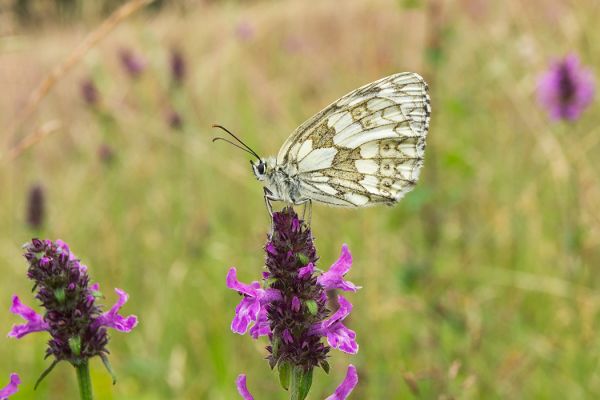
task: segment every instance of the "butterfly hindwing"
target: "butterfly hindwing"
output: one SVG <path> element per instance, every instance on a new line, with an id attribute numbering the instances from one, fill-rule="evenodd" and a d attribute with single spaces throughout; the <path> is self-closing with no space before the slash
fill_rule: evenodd
<path id="1" fill-rule="evenodd" d="M 277 164 L 293 165 L 300 184 L 299 190 L 304 197 L 333 205 L 353 207 L 380 204 L 393 204 L 414 187 L 423 163 L 426 136 L 429 124 L 430 106 L 426 82 L 416 73 L 399 73 L 366 85 L 344 96 L 304 123 L 286 140 L 277 157 Z"/>

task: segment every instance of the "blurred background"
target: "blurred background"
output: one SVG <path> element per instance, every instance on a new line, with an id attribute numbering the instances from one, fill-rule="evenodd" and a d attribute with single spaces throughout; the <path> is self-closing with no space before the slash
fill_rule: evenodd
<path id="1" fill-rule="evenodd" d="M 595 102 L 575 122 L 552 121 L 536 99 L 537 82 L 553 61 L 573 53 L 598 77 L 600 61 L 600 3 L 595 0 L 461 1 L 426 0 L 266 1 L 156 1 L 124 20 L 63 73 L 36 92 L 38 85 L 78 47 L 124 1 L 47 0 L 0 0 L 0 228 L 0 332 L 22 321 L 8 311 L 13 293 L 39 310 L 32 296 L 20 245 L 33 237 L 65 239 L 103 288 L 108 306 L 115 301 L 113 286 L 131 294 L 123 314 L 137 314 L 141 324 L 130 334 L 112 333 L 110 360 L 120 380 L 114 388 L 99 359 L 92 362 L 94 389 L 98 399 L 236 399 L 235 376 L 247 372 L 249 389 L 260 399 L 286 398 L 264 358 L 266 341 L 233 334 L 229 327 L 239 296 L 224 287 L 227 268 L 236 265 L 241 281 L 257 280 L 262 267 L 264 243 L 269 226 L 260 184 L 255 181 L 245 154 L 227 145 L 211 143 L 213 123 L 220 123 L 240 135 L 261 154 L 272 155 L 299 124 L 340 96 L 364 84 L 399 71 L 416 71 L 430 83 L 433 110 L 424 171 L 417 187 L 398 206 L 351 210 L 314 205 L 312 223 L 323 269 L 338 257 L 342 242 L 349 245 L 355 261 L 348 278 L 364 288 L 350 297 L 355 307 L 348 325 L 357 332 L 360 350 L 355 357 L 332 351 L 330 376 L 316 371 L 310 399 L 324 399 L 340 382 L 350 361 L 358 367 L 360 380 L 352 399 L 598 398 L 600 394 L 600 223 L 600 115 Z M 0 339 L 0 387 L 15 370 L 24 382 L 15 399 L 61 399 L 77 397 L 76 375 L 68 364 L 60 364 L 35 393 L 32 385 L 51 361 L 43 359 L 47 337 L 38 333 L 19 340 Z"/>

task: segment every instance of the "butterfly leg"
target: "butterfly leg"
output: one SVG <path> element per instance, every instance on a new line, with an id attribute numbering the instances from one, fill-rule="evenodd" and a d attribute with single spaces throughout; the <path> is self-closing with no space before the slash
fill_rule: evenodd
<path id="1" fill-rule="evenodd" d="M 310 199 L 305 199 L 294 204 L 297 205 L 304 205 L 302 216 L 303 221 L 307 221 L 307 225 L 311 226 L 310 225 L 312 216 L 312 200 Z M 308 210 L 308 218 L 306 218 L 307 212 Z"/>
<path id="2" fill-rule="evenodd" d="M 269 214 L 270 219 L 272 220 L 273 214 L 272 209 L 271 200 L 276 200 L 272 197 L 272 193 L 265 187 L 263 188 L 265 204 L 267 210 Z"/>
<path id="3" fill-rule="evenodd" d="M 266 208 L 269 214 L 270 226 L 271 226 L 269 236 L 270 238 L 272 235 L 274 230 L 273 219 L 273 211 L 271 201 L 273 201 L 280 200 L 273 196 L 273 195 L 271 191 L 265 187 L 263 189 Z"/>

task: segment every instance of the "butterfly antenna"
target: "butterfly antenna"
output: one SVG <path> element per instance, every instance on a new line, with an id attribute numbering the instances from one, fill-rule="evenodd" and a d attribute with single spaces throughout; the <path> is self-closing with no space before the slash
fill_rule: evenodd
<path id="1" fill-rule="evenodd" d="M 260 160 L 260 156 L 251 148 L 245 143 L 235 135 L 223 126 L 217 124 L 213 124 L 212 127 L 214 128 L 218 128 L 224 131 L 230 135 L 245 148 L 243 148 L 245 150 L 256 157 Z M 239 148 L 242 148 L 234 143 L 230 141 L 223 138 L 214 138 L 213 141 L 214 142 L 217 140 L 223 140 Z"/>
<path id="2" fill-rule="evenodd" d="M 213 143 L 219 140 L 224 141 L 254 156 L 256 156 L 256 154 L 241 146 L 236 143 L 224 138 L 220 137 L 216 137 L 212 139 L 212 141 Z"/>

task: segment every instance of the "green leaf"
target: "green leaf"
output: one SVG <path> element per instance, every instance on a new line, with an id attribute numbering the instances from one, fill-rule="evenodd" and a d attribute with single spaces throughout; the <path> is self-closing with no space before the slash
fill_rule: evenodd
<path id="1" fill-rule="evenodd" d="M 303 266 L 306 266 L 309 262 L 309 260 L 307 256 L 302 253 L 298 253 L 297 255 L 298 259 Z"/>
<path id="2" fill-rule="evenodd" d="M 290 381 L 292 372 L 292 367 L 290 363 L 288 362 L 282 362 L 284 363 L 280 363 L 278 368 L 279 374 L 279 378 L 281 386 L 286 390 L 288 390 L 290 385 Z"/>
<path id="3" fill-rule="evenodd" d="M 274 337 L 272 341 L 272 354 L 275 359 L 279 359 L 279 354 L 280 340 L 278 337 Z"/>
<path id="4" fill-rule="evenodd" d="M 105 367 L 111 376 L 113 385 L 115 385 L 117 381 L 117 380 L 116 376 L 108 359 L 106 355 L 104 354 L 100 354 L 100 356 Z"/>
<path id="5" fill-rule="evenodd" d="M 305 301 L 305 304 L 310 313 L 310 314 L 315 315 L 317 314 L 318 308 L 316 301 L 312 300 L 309 300 Z"/>
<path id="6" fill-rule="evenodd" d="M 54 291 L 54 296 L 56 299 L 60 304 L 64 304 L 66 297 L 65 289 L 62 287 L 58 288 Z"/>
<path id="7" fill-rule="evenodd" d="M 70 337 L 68 340 L 68 344 L 71 351 L 74 355 L 79 356 L 81 353 L 81 337 L 79 336 L 73 336 L 75 337 Z"/>
<path id="8" fill-rule="evenodd" d="M 326 360 L 322 360 L 324 361 L 321 361 L 320 365 L 326 374 L 328 374 L 330 370 L 330 368 L 329 364 Z"/>
<path id="9" fill-rule="evenodd" d="M 52 364 L 45 370 L 37 380 L 34 386 L 34 390 L 36 390 L 39 385 L 43 380 L 54 368 L 60 361 L 61 360 L 54 360 Z"/>
<path id="10" fill-rule="evenodd" d="M 290 400 L 302 400 L 306 399 L 312 385 L 313 369 L 306 370 L 303 368 L 298 366 L 294 366 L 292 372 L 291 388 L 290 389 L 291 393 Z"/>

